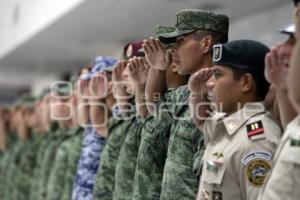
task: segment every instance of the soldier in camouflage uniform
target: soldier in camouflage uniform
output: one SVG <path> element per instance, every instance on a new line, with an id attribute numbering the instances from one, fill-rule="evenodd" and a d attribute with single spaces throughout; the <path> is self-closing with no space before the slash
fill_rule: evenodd
<path id="1" fill-rule="evenodd" d="M 166 73 L 166 82 L 168 90 L 166 92 L 162 97 L 161 101 L 157 105 L 157 115 L 147 118 L 143 127 L 141 135 L 141 145 L 140 143 L 134 182 L 134 199 L 146 200 L 147 199 L 151 200 L 155 199 L 159 199 L 160 195 L 163 172 L 166 157 L 171 125 L 173 120 L 170 116 L 169 113 L 164 111 L 169 105 L 172 94 L 179 85 L 187 84 L 188 76 L 181 76 L 174 72 L 173 73 L 174 64 L 171 64 Z M 155 37 L 157 38 L 161 34 L 174 31 L 175 28 L 163 26 L 156 26 L 155 31 Z"/>
<path id="2" fill-rule="evenodd" d="M 56 163 L 54 162 L 60 146 L 68 136 L 68 130 L 72 124 L 72 120 L 61 120 L 61 118 L 68 118 L 69 110 L 65 109 L 66 99 L 70 93 L 69 88 L 63 85 L 55 87 L 51 94 L 50 99 L 50 104 L 48 105 L 51 109 L 51 104 L 54 105 L 50 111 L 52 120 L 57 121 L 59 126 L 59 128 L 54 132 L 50 133 L 47 144 L 44 148 L 44 152 L 40 152 L 42 153 L 38 156 L 42 156 L 42 160 L 40 163 L 40 168 L 39 173 L 40 177 L 36 181 L 35 185 L 37 186 L 37 192 L 34 196 L 38 199 L 47 199 L 49 195 L 51 196 L 52 194 L 48 194 L 47 186 L 50 179 L 51 172 Z"/>
<path id="3" fill-rule="evenodd" d="M 37 153 L 36 160 L 36 164 L 31 182 L 31 187 L 30 198 L 28 199 L 35 200 L 39 200 L 38 193 L 39 189 L 39 185 L 42 181 L 41 178 L 44 177 L 42 173 L 42 166 L 45 155 L 46 148 L 51 139 L 52 137 L 53 139 L 53 134 L 59 129 L 58 124 L 56 121 L 52 121 L 50 115 L 50 95 L 48 91 L 44 91 L 46 92 L 40 96 L 41 100 L 42 99 L 39 107 L 41 116 L 40 116 L 44 133 L 39 146 Z"/>
<path id="4" fill-rule="evenodd" d="M 13 151 L 16 143 L 17 143 L 18 139 L 16 133 L 15 135 L 15 130 L 12 118 L 13 116 L 14 110 L 12 106 L 9 110 L 9 115 L 7 123 L 3 122 L 5 123 L 2 125 L 6 126 L 4 131 L 5 131 L 5 141 L 5 149 L 3 149 L 2 154 L 2 156 L 0 164 L 0 199 L 5 199 L 5 196 L 4 196 L 8 182 L 6 182 L 6 177 L 8 169 L 8 165 L 10 164 L 10 160 L 13 155 Z"/>
<path id="5" fill-rule="evenodd" d="M 57 148 L 55 156 L 54 163 L 49 176 L 49 180 L 47 184 L 47 194 L 46 199 L 51 200 L 60 200 L 64 198 L 69 199 L 71 198 L 72 186 L 74 179 L 76 171 L 77 163 L 79 159 L 81 147 L 81 143 L 83 134 L 83 129 L 76 124 L 76 116 L 77 115 L 73 114 L 70 120 L 70 124 L 67 129 L 61 142 Z M 75 95 L 70 95 L 72 96 L 67 97 L 68 99 L 67 103 L 71 106 L 74 111 L 76 107 L 76 99 Z"/>
<path id="6" fill-rule="evenodd" d="M 72 186 L 74 179 L 76 170 L 77 162 L 79 158 L 80 154 L 82 137 L 83 130 L 79 127 L 74 127 L 69 129 L 65 135 L 64 141 L 60 145 L 57 150 L 55 158 L 53 168 L 52 166 L 51 172 L 49 176 L 49 180 L 47 184 L 47 199 L 52 200 L 58 199 L 60 200 L 64 198 L 66 199 L 70 199 L 72 190 Z"/>
<path id="7" fill-rule="evenodd" d="M 16 130 L 18 134 L 18 140 L 15 144 L 10 158 L 8 161 L 6 176 L 5 177 L 6 181 L 6 185 L 4 193 L 4 199 L 27 199 L 29 196 L 30 188 L 30 184 L 25 184 L 31 181 L 30 180 L 35 164 L 35 159 L 36 153 L 35 149 L 37 144 L 36 137 L 33 133 L 29 126 L 28 119 L 33 110 L 32 111 L 34 101 L 33 97 L 27 95 L 21 97 L 16 104 L 17 108 L 14 122 L 16 126 Z"/>
<path id="8" fill-rule="evenodd" d="M 105 145 L 105 139 L 104 135 L 107 134 L 102 132 L 101 127 L 97 131 L 98 124 L 93 121 L 93 109 L 95 110 L 99 109 L 99 106 L 93 104 L 96 103 L 101 103 L 103 106 L 103 101 L 106 99 L 101 99 L 97 97 L 96 99 L 91 98 L 87 101 L 91 102 L 89 111 L 91 118 L 89 119 L 93 126 L 94 127 L 88 126 L 85 129 L 80 158 L 77 167 L 76 175 L 75 180 L 73 185 L 72 198 L 74 200 L 89 200 L 93 198 L 93 189 L 95 181 L 97 171 L 101 160 L 101 156 L 103 149 Z M 81 82 L 86 82 L 90 89 L 96 87 L 96 90 L 99 85 L 95 85 L 93 80 L 97 79 L 99 73 L 102 73 L 112 67 L 115 63 L 115 59 L 101 56 L 95 58 L 91 72 L 84 74 L 79 78 Z M 87 90 L 87 96 L 91 95 L 96 96 L 90 93 L 96 92 Z M 98 118 L 103 118 L 105 114 L 101 113 L 101 117 L 99 113 Z"/>
<path id="9" fill-rule="evenodd" d="M 133 193 L 133 183 L 136 165 L 137 156 L 140 142 L 140 134 L 143 123 L 144 120 L 138 117 L 134 117 L 131 121 L 131 124 L 129 128 L 124 142 L 121 148 L 120 153 L 117 160 L 115 178 L 115 186 L 113 196 L 114 200 L 128 199 L 132 199 Z M 131 113 L 135 116 L 135 111 Z"/>
<path id="10" fill-rule="evenodd" d="M 103 200 L 105 199 L 110 200 L 112 199 L 112 194 L 114 189 L 115 179 L 115 171 L 117 159 L 119 155 L 121 147 L 124 141 L 128 131 L 130 124 L 128 120 L 122 120 L 122 114 L 117 114 L 109 119 L 107 126 L 109 134 L 105 147 L 102 153 L 102 159 L 97 173 L 96 182 L 94 188 L 94 200 L 100 199 Z"/>
<path id="11" fill-rule="evenodd" d="M 129 103 L 130 103 L 130 112 L 124 113 L 124 115 L 127 115 L 130 125 L 128 129 L 126 137 L 124 143 L 123 143 L 117 160 L 115 176 L 115 185 L 113 195 L 113 200 L 121 200 L 132 199 L 133 195 L 133 185 L 137 158 L 140 141 L 140 137 L 141 129 L 143 125 L 144 121 L 137 113 L 137 109 L 135 104 L 132 99 Z M 133 96 L 137 94 L 138 89 L 134 82 L 131 75 L 131 71 L 132 63 L 137 61 L 141 58 L 132 58 L 129 62 L 122 74 L 123 76 L 123 80 L 129 83 L 126 87 L 127 93 Z M 135 101 L 140 100 L 136 98 Z"/>
<path id="12" fill-rule="evenodd" d="M 117 98 L 115 106 L 112 110 L 113 116 L 109 119 L 107 127 L 109 135 L 107 141 L 106 145 L 102 154 L 102 160 L 99 167 L 96 179 L 96 184 L 94 190 L 94 199 L 106 199 L 110 200 L 113 198 L 113 194 L 115 183 L 115 172 L 117 160 L 123 143 L 128 132 L 128 128 L 130 127 L 132 120 L 128 120 L 126 115 L 122 114 L 122 104 L 128 101 L 120 102 L 120 98 Z M 126 89 L 122 84 L 117 84 L 121 81 L 124 81 L 122 74 L 127 65 L 129 59 L 134 56 L 138 56 L 138 50 L 141 49 L 142 42 L 135 42 L 126 44 L 123 51 L 123 60 L 119 61 L 112 71 L 112 81 L 114 89 L 113 92 L 114 96 L 117 97 L 127 94 Z M 117 106 L 121 104 L 121 108 Z"/>
<path id="13" fill-rule="evenodd" d="M 193 167 L 200 167 L 200 163 L 193 163 L 199 161 L 203 151 L 203 139 L 202 135 L 193 122 L 189 111 L 188 102 L 189 92 L 187 86 L 181 86 L 175 90 L 170 101 L 173 105 L 170 114 L 175 119 L 171 127 L 171 133 L 168 148 L 167 159 L 165 165 L 160 200 L 169 199 L 194 199 L 197 190 L 198 179 L 193 171 Z M 175 59 L 178 64 L 175 70 L 182 75 L 193 74 L 204 66 L 211 66 L 211 58 L 210 51 L 214 43 L 227 41 L 228 27 L 228 17 L 217 13 L 198 10 L 189 9 L 180 11 L 177 16 L 176 30 L 170 33 L 162 34 L 158 39 L 165 44 L 174 43 L 173 47 L 176 54 Z M 148 78 L 157 89 L 158 92 L 161 93 L 161 81 L 157 80 L 161 71 L 166 71 L 166 63 L 157 63 L 152 58 L 154 53 L 158 55 L 161 50 L 154 47 L 161 46 L 160 42 L 156 40 L 150 39 L 145 42 L 146 58 L 152 67 Z M 153 96 L 150 91 L 148 96 Z"/>

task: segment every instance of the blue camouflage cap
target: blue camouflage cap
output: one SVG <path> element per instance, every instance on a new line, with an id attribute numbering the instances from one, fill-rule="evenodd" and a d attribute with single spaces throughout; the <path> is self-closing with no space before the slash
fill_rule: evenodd
<path id="1" fill-rule="evenodd" d="M 91 72 L 89 73 L 82 74 L 80 77 L 81 80 L 90 80 L 92 76 L 94 76 L 97 72 L 101 72 L 105 71 L 108 72 L 112 72 L 113 66 L 116 64 L 117 60 L 115 58 L 102 56 L 98 56 L 93 60 L 92 67 L 93 65 Z"/>

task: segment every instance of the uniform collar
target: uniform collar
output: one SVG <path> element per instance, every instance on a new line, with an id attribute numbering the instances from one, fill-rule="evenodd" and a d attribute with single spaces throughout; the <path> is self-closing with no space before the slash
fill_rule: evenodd
<path id="1" fill-rule="evenodd" d="M 244 105 L 242 109 L 231 115 L 225 118 L 224 118 L 223 122 L 227 132 L 229 135 L 233 135 L 235 133 L 251 118 L 256 115 L 261 114 L 266 112 L 265 106 L 263 102 L 255 102 L 251 103 L 248 103 Z"/>

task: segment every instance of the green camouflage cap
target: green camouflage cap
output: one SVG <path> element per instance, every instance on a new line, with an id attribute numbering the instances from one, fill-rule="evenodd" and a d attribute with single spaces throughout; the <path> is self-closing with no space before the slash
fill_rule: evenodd
<path id="1" fill-rule="evenodd" d="M 173 32 L 177 29 L 174 27 L 170 26 L 156 25 L 155 28 L 154 34 L 156 39 L 158 39 L 161 35 Z"/>
<path id="2" fill-rule="evenodd" d="M 154 36 L 156 39 L 160 39 L 158 38 L 163 34 L 170 33 L 176 30 L 176 28 L 171 26 L 156 25 L 155 28 L 154 32 Z M 171 47 L 173 45 L 171 44 L 163 44 L 164 47 L 167 48 Z M 143 49 L 140 49 L 139 52 L 140 53 L 144 55 L 145 54 Z"/>
<path id="3" fill-rule="evenodd" d="M 22 96 L 14 102 L 14 106 L 20 107 L 23 106 L 29 108 L 33 108 L 34 106 L 35 101 L 36 99 L 31 95 L 27 94 Z"/>
<path id="4" fill-rule="evenodd" d="M 55 86 L 51 88 L 52 92 L 53 94 L 54 92 L 54 95 L 65 97 L 70 97 L 70 96 L 72 93 L 72 88 L 70 82 L 69 84 L 65 83 L 60 83 L 55 85 L 53 85 Z"/>
<path id="5" fill-rule="evenodd" d="M 229 20 L 228 16 L 215 12 L 207 11 L 192 9 L 187 9 L 181 11 L 176 14 L 176 18 L 177 18 L 175 27 L 177 27 L 175 31 L 169 33 L 163 34 L 159 37 L 160 41 L 164 43 L 173 43 L 176 41 L 176 37 L 190 33 L 191 33 L 197 30 L 204 30 L 216 32 L 223 34 L 228 38 Z"/>
<path id="6" fill-rule="evenodd" d="M 159 39 L 159 37 L 165 34 L 171 33 L 177 30 L 175 29 L 177 28 L 170 26 L 168 26 L 156 25 L 154 33 L 156 39 Z M 170 44 L 164 44 L 164 47 L 167 48 L 171 47 L 172 45 L 172 43 L 168 43 Z"/>

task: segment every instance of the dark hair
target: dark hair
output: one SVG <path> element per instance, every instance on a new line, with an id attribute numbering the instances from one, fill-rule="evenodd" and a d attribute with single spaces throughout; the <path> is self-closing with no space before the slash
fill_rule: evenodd
<path id="1" fill-rule="evenodd" d="M 221 33 L 215 32 L 216 31 L 201 30 L 197 30 L 196 32 L 195 30 L 195 35 L 197 40 L 201 39 L 206 36 L 209 35 L 213 38 L 213 43 L 215 44 L 219 43 L 223 43 L 227 42 L 228 39 L 227 36 Z"/>
<path id="2" fill-rule="evenodd" d="M 235 80 L 239 80 L 243 75 L 247 73 L 251 75 L 253 78 L 256 84 L 256 88 L 257 96 L 262 100 L 264 100 L 269 90 L 270 85 L 265 78 L 264 74 L 262 73 L 252 72 L 248 70 L 247 71 L 242 69 L 232 68 L 231 68 L 233 72 L 233 77 Z"/>

